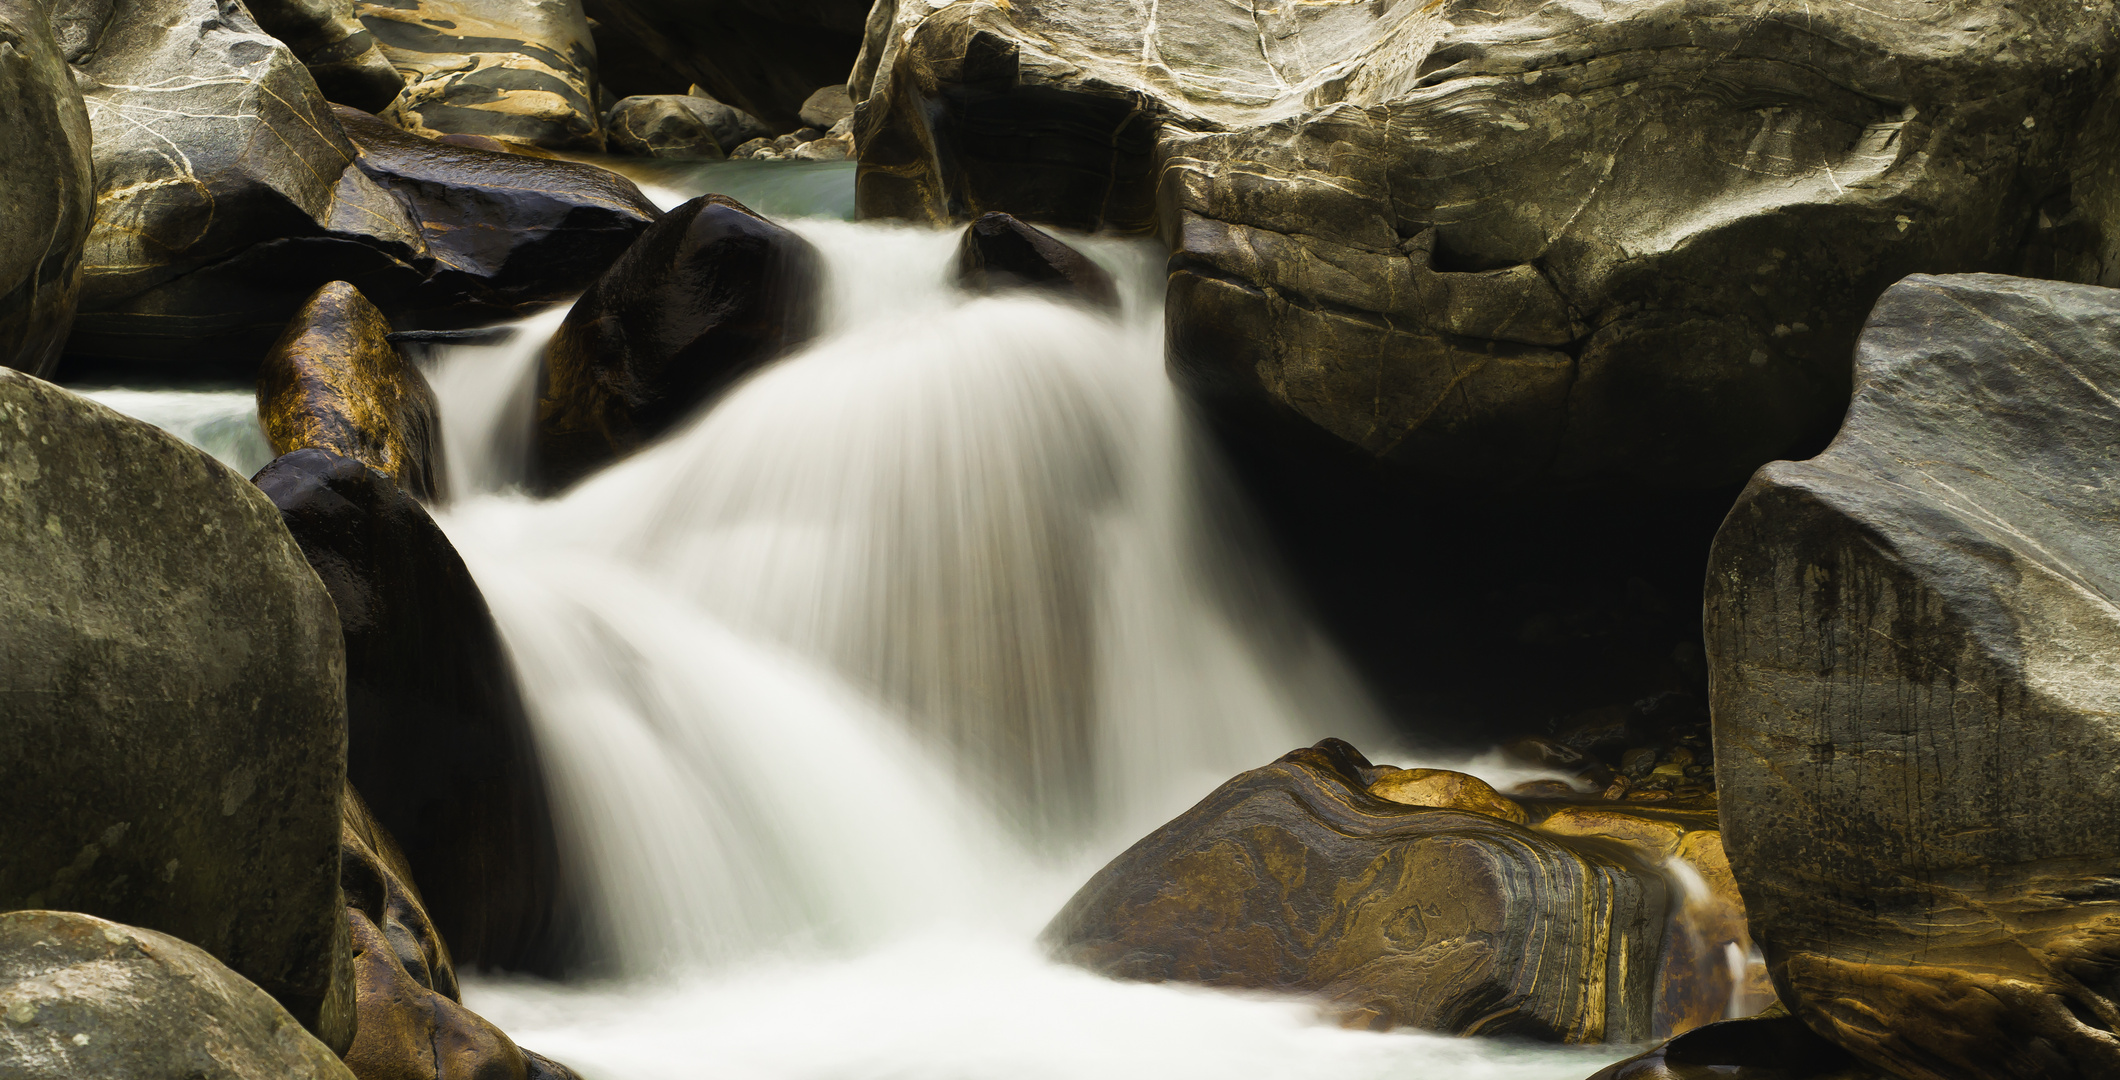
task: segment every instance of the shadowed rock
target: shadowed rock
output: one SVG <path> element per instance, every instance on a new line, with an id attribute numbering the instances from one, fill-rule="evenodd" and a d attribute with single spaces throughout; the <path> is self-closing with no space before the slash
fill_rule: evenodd
<path id="1" fill-rule="evenodd" d="M 336 603 L 346 647 L 347 777 L 363 792 L 377 819 L 399 840 L 439 932 L 464 962 L 550 973 L 561 963 L 555 919 L 562 889 L 543 777 L 510 663 L 485 602 L 456 551 L 422 508 L 381 473 L 325 450 L 304 448 L 275 460 L 256 476 Z"/>
<path id="2" fill-rule="evenodd" d="M 342 281 L 322 287 L 290 323 L 261 366 L 257 393 L 260 417 L 275 456 L 313 447 L 354 459 L 386 475 L 414 496 L 432 501 L 444 492 L 440 426 L 433 395 L 423 375 L 389 342 L 390 325 L 359 291 Z"/>
<path id="3" fill-rule="evenodd" d="M 1353 1023 L 1578 1042 L 1639 1040 L 1650 1035 L 1655 966 L 1662 937 L 1666 894 L 1663 881 L 1598 844 L 1571 846 L 1480 812 L 1394 803 L 1371 793 L 1375 784 L 1400 772 L 1374 767 L 1343 742 L 1328 740 L 1234 779 L 1114 860 L 1069 901 L 1044 933 L 1058 957 L 1119 978 L 1317 993 Z"/>
<path id="4" fill-rule="evenodd" d="M 596 53 L 579 0 L 546 0 L 536 3 L 512 3 L 507 0 L 355 0 L 359 18 L 406 81 L 406 89 L 383 114 L 390 122 L 419 135 L 470 134 L 554 150 L 601 151 L 605 145 L 595 101 Z"/>
<path id="5" fill-rule="evenodd" d="M 626 454 L 665 431 L 735 379 L 809 339 L 817 325 L 821 262 L 812 244 L 723 196 L 709 194 L 672 210 L 646 232 L 574 306 L 546 350 L 535 447 L 536 473 L 547 488 L 562 487 L 603 463 Z"/>
<path id="6" fill-rule="evenodd" d="M 969 225 L 957 250 L 954 275 L 959 286 L 973 292 L 988 293 L 1013 288 L 1042 288 L 1094 305 L 1115 310 L 1119 302 L 1115 284 L 1107 272 L 1078 251 L 1045 232 L 1001 212 L 989 212 Z"/>
<path id="7" fill-rule="evenodd" d="M 0 218 L 0 364 L 43 376 L 53 371 L 73 320 L 82 277 L 81 257 L 95 206 L 89 123 L 82 96 L 61 56 L 44 7 L 36 0 L 0 1 L 0 37 L 13 47 L 0 56 L 0 190 L 7 200 Z"/>
<path id="8" fill-rule="evenodd" d="M 1907 278 L 1884 295 L 1859 340 L 1854 396 L 1837 439 L 1816 459 L 1767 465 L 1746 489 L 1713 544 L 1706 604 L 1718 778 L 1730 856 L 1781 998 L 1803 1023 L 1882 1070 L 1907 1080 L 2063 1080 L 2120 1075 L 2120 912 L 2111 901 L 2120 849 L 2120 749 L 2110 719 L 2120 707 L 2120 537 L 2113 432 L 2120 429 L 2120 290 L 1981 275 Z"/>
<path id="9" fill-rule="evenodd" d="M 354 1080 L 355 1074 L 325 1045 L 312 1036 L 273 998 L 196 946 L 168 935 L 70 911 L 12 911 L 0 915 L 0 1010 L 5 1012 L 8 1037 L 0 1040 L 0 1074 L 46 1080 L 104 1080 L 108 1078 L 213 1078 L 217 1080 Z"/>
<path id="10" fill-rule="evenodd" d="M 323 96 L 333 102 L 373 112 L 386 108 L 405 87 L 404 79 L 379 49 L 375 40 L 355 15 L 353 0 L 251 0 L 247 7 L 264 30 L 287 45 L 306 66 Z"/>
<path id="11" fill-rule="evenodd" d="M 843 81 L 861 46 L 864 22 L 871 10 L 867 0 L 585 0 L 586 13 L 598 23 L 597 40 L 613 54 L 650 56 L 658 61 L 669 83 L 628 88 L 612 83 L 627 93 L 669 93 L 689 82 L 702 86 L 716 98 L 752 114 L 782 132 L 799 126 L 802 105 L 817 88 Z"/>
<path id="12" fill-rule="evenodd" d="M 0 586 L 0 758 L 1 908 L 67 908 L 160 931 L 194 943 L 269 993 L 336 1050 L 352 1039 L 351 986 L 337 864 L 338 794 L 345 777 L 344 658 L 332 603 L 265 497 L 235 474 L 176 437 L 24 374 L 0 371 Z"/>
<path id="13" fill-rule="evenodd" d="M 359 1080 L 578 1080 L 570 1069 L 519 1048 L 504 1032 L 463 1006 L 449 950 L 428 918 L 408 864 L 392 837 L 371 815 L 351 785 L 346 790 L 341 869 L 349 910 L 360 1020 L 357 1036 L 344 1058 Z"/>
<path id="14" fill-rule="evenodd" d="M 743 114 L 733 108 L 708 99 L 682 95 L 632 96 L 618 101 L 605 116 L 608 146 L 612 152 L 663 158 L 719 160 L 725 157 L 727 150 L 755 136 L 748 134 L 724 145 L 723 139 L 740 133 L 736 125 L 727 121 Z"/>
<path id="15" fill-rule="evenodd" d="M 1577 4 L 1295 4 L 1254 11 L 1208 0 L 1117 6 L 1092 0 L 880 2 L 854 75 L 862 214 L 943 223 L 991 210 L 1084 231 L 1155 231 L 1173 245 L 1167 313 L 1172 373 L 1226 433 L 1283 456 L 1322 436 L 1427 481 L 1469 488 L 1677 488 L 1733 483 L 1770 457 L 1823 443 L 1847 398 L 1846 354 L 1870 304 L 1910 271 L 2012 269 L 2029 261 L 2066 276 L 2110 275 L 2120 188 L 2111 160 L 2120 126 L 2106 72 L 2120 59 L 2120 27 L 2065 0 L 1777 7 L 1748 0 L 1598 0 Z"/>
<path id="16" fill-rule="evenodd" d="M 1822 1039 L 1784 1011 L 1765 1016 L 1714 1023 L 1677 1037 L 1641 1055 L 1599 1071 L 1589 1080 L 1887 1080 L 1835 1045 Z"/>

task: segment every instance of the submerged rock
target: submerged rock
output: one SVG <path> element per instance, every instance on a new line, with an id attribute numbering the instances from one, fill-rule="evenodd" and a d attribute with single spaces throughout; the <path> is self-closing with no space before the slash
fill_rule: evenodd
<path id="1" fill-rule="evenodd" d="M 1945 6 L 1914 0 L 1798 11 L 1729 0 L 1480 5 L 1297 4 L 1253 11 L 1210 0 L 1116 6 L 1079 0 L 891 2 L 878 4 L 850 90 L 860 103 L 861 213 L 943 223 L 991 210 L 1085 231 L 1156 231 L 1173 245 L 1168 307 L 1172 372 L 1226 432 L 1285 456 L 1322 437 L 1420 478 L 1471 488 L 1619 486 L 1652 489 L 1733 483 L 1770 457 L 1824 440 L 1847 398 L 1846 356 L 1870 303 L 1911 270 L 2005 269 L 2045 244 L 2097 249 L 2120 222 L 2117 174 L 2089 163 L 2115 141 L 2085 129 L 2120 57 L 2120 28 L 2066 0 Z"/>
<path id="2" fill-rule="evenodd" d="M 813 245 L 724 196 L 708 194 L 672 210 L 646 232 L 574 306 L 547 348 L 535 446 L 536 471 L 543 486 L 562 487 L 603 463 L 626 454 L 665 431 L 735 379 L 811 338 L 818 320 L 821 262 Z"/>
<path id="3" fill-rule="evenodd" d="M 380 472 L 322 449 L 303 449 L 274 460 L 256 478 L 336 603 L 346 649 L 347 775 L 404 852 L 437 930 L 465 963 L 551 973 L 558 965 L 555 922 L 562 887 L 543 776 L 510 661 L 482 596 L 458 554 L 424 510 Z"/>
<path id="4" fill-rule="evenodd" d="M 1805 1027 L 1802 1022 L 1778 1010 L 1768 1015 L 1711 1024 L 1679 1036 L 1649 1051 L 1599 1071 L 1589 1080 L 1889 1080 Z"/>
<path id="5" fill-rule="evenodd" d="M 82 253 L 95 207 L 89 121 L 81 94 L 61 56 L 44 7 L 38 0 L 5 0 L 0 3 L 0 38 L 13 46 L 0 57 L 0 199 L 0 318 L 0 364 L 43 376 L 54 369 L 73 320 L 82 278 Z"/>
<path id="6" fill-rule="evenodd" d="M 345 777 L 344 657 L 333 603 L 265 497 L 238 476 L 172 435 L 21 373 L 0 371 L 0 600 L 0 731 L 0 830 L 9 840 L 0 860 L 0 908 L 65 908 L 126 922 L 189 940 L 268 992 L 335 1049 L 352 1037 L 351 987 L 338 878 L 338 794 Z"/>
<path id="7" fill-rule="evenodd" d="M 373 112 L 387 108 L 404 88 L 404 79 L 378 47 L 375 39 L 355 15 L 353 0 L 251 0 L 247 7 L 264 30 L 287 45 L 306 66 L 321 93 L 329 101 Z"/>
<path id="8" fill-rule="evenodd" d="M 1003 213 L 989 212 L 967 226 L 956 254 L 954 277 L 958 285 L 972 292 L 987 293 L 1023 287 L 1046 289 L 1095 306 L 1115 309 L 1119 304 L 1116 286 L 1109 274 L 1089 258 L 1049 234 Z"/>
<path id="9" fill-rule="evenodd" d="M 449 949 L 427 916 L 408 864 L 387 830 L 375 820 L 351 785 L 346 790 L 341 872 L 348 900 L 360 1022 L 356 1038 L 344 1058 L 358 1080 L 447 1080 L 506 1077 L 510 1080 L 578 1080 L 570 1069 L 519 1048 L 504 1032 L 463 1006 Z"/>
<path id="10" fill-rule="evenodd" d="M 349 283 L 333 282 L 320 289 L 290 323 L 261 366 L 258 388 L 259 413 L 275 456 L 314 447 L 354 459 L 386 475 L 412 495 L 431 500 L 442 495 L 443 461 L 435 400 L 426 379 L 389 340 L 390 326 L 380 312 Z"/>
<path id="11" fill-rule="evenodd" d="M 419 135 L 480 135 L 552 150 L 603 151 L 600 110 L 595 107 L 596 53 L 580 0 L 540 0 L 530 4 L 503 0 L 356 0 L 359 17 L 406 81 L 406 89 L 382 115 L 396 125 Z"/>
<path id="12" fill-rule="evenodd" d="M 0 914 L 0 1006 L 6 1037 L 0 1039 L 0 1074 L 44 1080 L 106 1080 L 113 1077 L 221 1080 L 352 1080 L 355 1076 L 331 1049 L 311 1035 L 272 997 L 198 947 L 169 935 L 72 912 L 20 910 Z"/>
<path id="13" fill-rule="evenodd" d="M 1908 1080 L 2059 1079 L 2120 1076 L 2119 916 L 2110 900 L 2120 851 L 2120 746 L 2109 719 L 2120 709 L 2120 540 L 2113 433 L 2120 428 L 2120 291 L 1979 275 L 1907 278 L 1883 296 L 1856 353 L 1856 391 L 1838 438 L 1816 459 L 1770 464 L 1748 486 L 1714 542 L 1706 602 L 1718 775 L 1729 853 L 1782 999 L 1809 1026 L 1878 1068 Z"/>
<path id="14" fill-rule="evenodd" d="M 598 23 L 597 40 L 618 54 L 652 56 L 673 81 L 667 84 L 627 92 L 672 92 L 689 81 L 784 132 L 798 125 L 803 104 L 820 86 L 843 81 L 861 46 L 864 23 L 871 9 L 867 0 L 585 0 L 586 13 Z"/>
<path id="15" fill-rule="evenodd" d="M 1649 1036 L 1666 897 L 1664 881 L 1593 844 L 1578 849 L 1486 814 L 1396 803 L 1371 794 L 1372 783 L 1390 776 L 1335 739 L 1235 778 L 1103 868 L 1056 916 L 1044 936 L 1060 958 L 1119 978 L 1317 993 L 1355 1023 L 1576 1042 L 1639 1040 Z"/>

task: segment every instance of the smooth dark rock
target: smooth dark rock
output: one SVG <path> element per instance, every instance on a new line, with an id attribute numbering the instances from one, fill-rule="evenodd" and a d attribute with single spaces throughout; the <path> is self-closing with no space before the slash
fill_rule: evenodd
<path id="1" fill-rule="evenodd" d="M 450 134 L 478 135 L 550 150 L 600 152 L 605 146 L 594 90 L 597 82 L 595 47 L 579 0 L 354 0 L 358 16 L 408 83 L 405 90 L 381 115 L 406 130 L 429 137 Z"/>
<path id="2" fill-rule="evenodd" d="M 1619 848 L 1557 840 L 1484 812 L 1394 802 L 1376 793 L 1401 771 L 1374 767 L 1343 742 L 1329 740 L 1237 777 L 1112 861 L 1072 898 L 1045 931 L 1044 940 L 1065 960 L 1120 978 L 1313 993 L 1332 1004 L 1349 1023 L 1576 1042 L 1640 1040 L 1650 1035 L 1657 963 L 1664 933 L 1666 890 L 1659 876 L 1623 859 Z"/>
<path id="3" fill-rule="evenodd" d="M 1003 213 L 993 212 L 983 215 L 967 227 L 957 251 L 954 274 L 957 285 L 972 292 L 989 293 L 1014 288 L 1039 288 L 1068 296 L 1093 306 L 1116 310 L 1119 302 L 1116 286 L 1109 274 L 1086 256 L 1047 233 Z"/>
<path id="4" fill-rule="evenodd" d="M 266 498 L 237 475 L 172 435 L 21 373 L 0 368 L 0 622 L 0 836 L 0 909 L 67 908 L 172 934 L 198 946 L 271 994 L 335 1049 L 352 1039 L 351 988 L 337 861 L 339 794 L 345 775 L 344 653 L 332 602 Z"/>
<path id="5" fill-rule="evenodd" d="M 1154 231 L 1173 246 L 1167 316 L 1173 374 L 1219 427 L 1251 441 L 1279 441 L 1283 429 L 1321 434 L 1412 477 L 1458 489 L 1666 491 L 1734 483 L 1769 458 L 1822 445 L 1847 398 L 1847 350 L 1874 298 L 1907 272 L 2013 269 L 2037 252 L 2060 273 L 2094 274 L 2120 220 L 2112 73 L 2120 55 L 2120 26 L 2067 0 L 1884 3 L 1796 10 L 1734 0 L 1404 6 L 1301 4 L 1252 11 L 1206 0 L 1116 6 L 1091 0 L 932 4 L 880 2 L 853 80 L 862 215 L 948 223 L 991 210 L 1084 231 Z"/>
<path id="6" fill-rule="evenodd" d="M 287 45 L 307 67 L 321 93 L 332 102 L 374 112 L 387 108 L 405 86 L 405 80 L 378 47 L 374 38 L 355 15 L 353 0 L 252 0 L 246 6 L 264 30 Z"/>
<path id="7" fill-rule="evenodd" d="M 854 107 L 845 83 L 841 83 L 819 88 L 807 97 L 798 111 L 798 118 L 803 125 L 825 130 L 829 130 L 852 116 Z"/>
<path id="8" fill-rule="evenodd" d="M 272 997 L 198 947 L 168 935 L 69 911 L 12 911 L 0 915 L 0 1075 L 47 1080 L 352 1080 L 356 1077 L 332 1050 L 307 1032 Z"/>
<path id="9" fill-rule="evenodd" d="M 509 659 L 482 596 L 460 558 L 422 507 L 381 473 L 324 450 L 305 448 L 277 459 L 256 477 L 335 600 L 346 643 L 347 776 L 402 847 L 437 930 L 463 963 L 551 973 L 564 961 L 558 929 L 562 885 L 543 776 Z"/>
<path id="10" fill-rule="evenodd" d="M 546 349 L 535 446 L 535 470 L 543 486 L 559 488 L 669 429 L 733 380 L 808 340 L 815 331 L 819 312 L 820 257 L 809 242 L 720 195 L 706 195 L 672 210 L 646 232 L 574 306 Z"/>
<path id="11" fill-rule="evenodd" d="M 425 378 L 389 340 L 389 323 L 353 286 L 336 281 L 323 287 L 297 315 L 261 365 L 258 387 L 259 414 L 275 456 L 311 447 L 354 459 L 386 475 L 414 497 L 431 500 L 442 496 L 444 471 L 440 424 L 432 391 Z"/>
<path id="12" fill-rule="evenodd" d="M 866 0 L 584 0 L 586 13 L 600 24 L 596 39 L 623 55 L 649 55 L 659 62 L 662 84 L 612 85 L 626 93 L 676 93 L 690 82 L 784 132 L 799 125 L 802 105 L 817 88 L 844 80 L 859 51 L 870 7 Z"/>
<path id="13" fill-rule="evenodd" d="M 1599 1071 L 1589 1080 L 1887 1080 L 1833 1044 L 1819 1037 L 1795 1018 L 1777 1010 L 1772 1014 L 1711 1024 L 1679 1036 L 1647 1052 Z"/>
<path id="14" fill-rule="evenodd" d="M 730 149 L 764 132 L 761 126 L 739 110 L 707 98 L 670 94 L 628 97 L 616 103 L 604 117 L 610 151 L 652 157 L 720 160 Z"/>
<path id="15" fill-rule="evenodd" d="M 347 896 L 361 1021 L 358 1034 L 344 1058 L 358 1080 L 458 1080 L 464 1078 L 523 1080 L 578 1080 L 570 1069 L 520 1049 L 504 1032 L 463 1006 L 449 950 L 427 915 L 407 861 L 386 829 L 377 822 L 351 786 L 346 791 L 342 878 Z"/>
<path id="16" fill-rule="evenodd" d="M 1908 278 L 1884 294 L 1862 335 L 1855 362 L 1855 394 L 1837 439 L 1816 459 L 1770 464 L 1752 480 L 1716 538 L 1708 576 L 1706 615 L 1718 779 L 1730 856 L 1782 1001 L 1810 1027 L 1882 1070 L 1907 1080 L 2063 1080 L 2120 1075 L 2120 913 L 2113 901 L 2120 850 L 2120 739 L 2112 727 L 2120 692 L 2120 470 L 2112 453 L 2120 426 L 2120 290 L 1978 275 Z"/>
<path id="17" fill-rule="evenodd" d="M 61 56 L 41 0 L 5 0 L 0 3 L 0 38 L 13 46 L 0 56 L 0 364 L 43 376 L 54 370 L 73 320 L 82 280 L 82 254 L 95 208 L 89 122 L 82 96 Z"/>

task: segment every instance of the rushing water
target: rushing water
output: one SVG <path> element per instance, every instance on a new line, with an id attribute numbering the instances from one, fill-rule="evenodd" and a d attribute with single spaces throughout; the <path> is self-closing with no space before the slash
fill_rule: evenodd
<path id="1" fill-rule="evenodd" d="M 1376 749 L 1383 730 L 1353 679 L 1292 602 L 1162 371 L 1159 263 L 1151 250 L 1118 242 L 1087 245 L 1125 283 L 1126 311 L 1116 318 L 1037 297 L 967 298 L 945 280 L 954 234 L 842 222 L 831 199 L 782 192 L 781 213 L 822 212 L 790 223 L 825 254 L 828 324 L 819 341 L 751 376 L 664 440 L 550 500 L 521 494 L 539 348 L 561 313 L 530 320 L 503 344 L 439 348 L 429 358 L 457 500 L 435 512 L 479 580 L 513 655 L 551 779 L 565 858 L 585 880 L 595 971 L 571 984 L 469 978 L 466 1002 L 528 1045 L 601 1080 L 721 1077 L 767 1080 L 1397 1077 L 1428 1071 L 1465 1079 L 1580 1080 L 1625 1048 L 1575 1049 L 1336 1029 L 1303 1000 L 1111 981 L 1046 961 L 1034 940 L 1045 919 L 1105 860 L 1231 775 L 1330 733 Z M 232 394 L 118 399 L 105 401 L 179 431 L 246 471 L 262 464 Z"/>

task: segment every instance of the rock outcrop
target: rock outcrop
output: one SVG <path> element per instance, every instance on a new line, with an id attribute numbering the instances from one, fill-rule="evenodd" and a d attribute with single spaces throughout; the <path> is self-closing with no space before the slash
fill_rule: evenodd
<path id="1" fill-rule="evenodd" d="M 349 907 L 360 1021 L 355 1041 L 344 1057 L 358 1080 L 452 1080 L 464 1077 L 491 1077 L 512 1080 L 578 1080 L 571 1070 L 518 1047 L 504 1032 L 463 1006 L 449 949 L 428 918 L 408 864 L 388 832 L 372 816 L 351 786 L 346 790 L 342 874 Z"/>
<path id="2" fill-rule="evenodd" d="M 585 0 L 585 10 L 599 25 L 597 40 L 616 43 L 620 52 L 653 56 L 672 77 L 702 86 L 717 99 L 731 103 L 784 132 L 799 125 L 802 105 L 819 87 L 844 81 L 859 51 L 870 6 L 867 0 Z M 675 93 L 684 83 L 674 82 L 670 86 L 645 87 L 628 93 Z"/>
<path id="3" fill-rule="evenodd" d="M 1098 307 L 1117 309 L 1119 302 L 1117 288 L 1109 273 L 1086 256 L 1047 233 L 1001 212 L 987 212 L 967 227 L 956 253 L 953 276 L 959 286 L 973 292 L 988 293 L 1014 288 L 1041 288 Z"/>
<path id="4" fill-rule="evenodd" d="M 336 1050 L 352 1036 L 351 990 L 338 879 L 339 791 L 345 776 L 344 657 L 332 601 L 265 497 L 238 476 L 175 437 L 24 374 L 0 369 L 0 609 L 0 815 L 8 849 L 0 858 L 0 909 L 66 908 L 157 930 L 195 944 L 267 991 Z"/>
<path id="5" fill-rule="evenodd" d="M 404 88 L 405 82 L 355 14 L 352 0 L 252 0 L 246 6 L 263 30 L 287 45 L 306 66 L 321 93 L 329 101 L 372 112 L 387 108 Z"/>
<path id="6" fill-rule="evenodd" d="M 600 109 L 595 105 L 596 53 L 580 0 L 355 0 L 359 17 L 405 80 L 407 88 L 383 114 L 386 119 L 413 133 L 429 136 L 452 134 L 478 135 L 552 150 L 603 151 Z"/>
<path id="7" fill-rule="evenodd" d="M 423 509 L 381 473 L 325 450 L 305 448 L 277 459 L 256 477 L 335 601 L 346 644 L 347 777 L 365 796 L 376 817 L 401 845 L 437 930 L 465 963 L 550 973 L 563 958 L 555 952 L 554 922 L 561 891 L 556 848 L 540 765 L 509 659 L 482 596 L 458 554 Z"/>
<path id="8" fill-rule="evenodd" d="M 353 459 L 390 477 L 398 487 L 421 499 L 434 500 L 444 492 L 440 425 L 433 394 L 424 376 L 389 342 L 390 324 L 352 285 L 335 281 L 322 287 L 297 314 L 261 365 L 257 392 L 260 417 L 275 456 L 312 447 Z"/>
<path id="9" fill-rule="evenodd" d="M 547 348 L 535 446 L 536 471 L 545 487 L 562 487 L 603 463 L 626 454 L 671 427 L 717 391 L 814 334 L 819 310 L 821 259 L 809 242 L 722 196 L 708 194 L 672 210 L 646 232 L 574 306 Z"/>
<path id="10" fill-rule="evenodd" d="M 1854 396 L 1837 439 L 1816 459 L 1762 468 L 1730 514 L 1712 550 L 1706 606 L 1718 775 L 1729 854 L 1781 999 L 1809 1026 L 1887 1073 L 1910 1080 L 2060 1079 L 2120 1076 L 2120 919 L 2112 873 L 2120 858 L 2120 745 L 2110 723 L 2120 703 L 2120 533 L 2113 528 L 2120 486 L 2111 451 L 2120 422 L 2120 290 L 1979 275 L 1907 278 L 1885 294 L 1859 340 Z"/>
<path id="11" fill-rule="evenodd" d="M 47 376 L 55 366 L 72 323 L 82 277 L 81 257 L 95 208 L 89 122 L 82 96 L 62 58 L 41 0 L 0 1 L 0 38 L 12 46 L 0 58 L 0 365 Z"/>
<path id="12" fill-rule="evenodd" d="M 1674 858 L 1711 866 L 1718 857 L 1712 807 L 1618 808 L 1506 798 L 1464 774 L 1374 766 L 1343 742 L 1329 739 L 1234 779 L 1104 867 L 1056 916 L 1044 936 L 1060 958 L 1121 978 L 1314 993 L 1332 1004 L 1347 1022 L 1575 1042 L 1636 1041 L 1718 1019 L 1730 998 L 1728 982 L 1690 985 L 1672 975 L 1694 963 L 1668 922 L 1694 907 L 1670 892 L 1659 868 Z"/>
<path id="13" fill-rule="evenodd" d="M 49 1080 L 104 1080 L 108 1078 L 210 1078 L 214 1080 L 354 1080 L 355 1076 L 331 1049 L 306 1032 L 275 999 L 199 948 L 169 935 L 73 912 L 20 910 L 0 914 L 0 1074 Z"/>
<path id="14" fill-rule="evenodd" d="M 1846 352 L 1872 301 L 1906 272 L 2015 268 L 2031 247 L 2097 247 L 2110 174 L 2069 157 L 2120 56 L 2120 27 L 2065 0 L 1781 8 L 1740 0 L 1603 0 L 1574 4 L 1298 4 L 1254 11 L 1208 0 L 1118 6 L 1089 0 L 895 0 L 878 5 L 854 80 L 862 214 L 947 222 L 991 210 L 1080 230 L 1158 231 L 1172 247 L 1168 316 L 1172 371 L 1229 435 L 1268 442 L 1321 437 L 1453 487 L 1659 489 L 1735 483 L 1771 456 L 1822 444 L 1847 397 Z"/>

